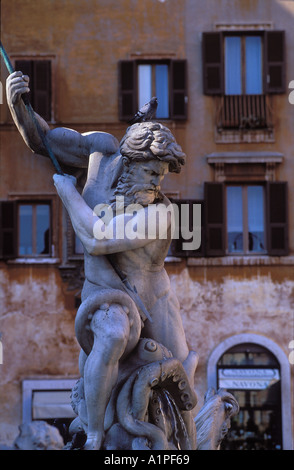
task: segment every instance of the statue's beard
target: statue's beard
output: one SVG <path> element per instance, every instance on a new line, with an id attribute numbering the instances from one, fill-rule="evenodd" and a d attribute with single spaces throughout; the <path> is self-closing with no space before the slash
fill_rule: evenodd
<path id="1" fill-rule="evenodd" d="M 131 174 L 128 173 L 124 173 L 119 180 L 118 184 L 113 196 L 110 201 L 113 210 L 120 211 L 133 204 L 139 204 L 145 207 L 149 204 L 162 200 L 163 196 L 160 191 L 160 187 L 149 184 L 136 183 L 132 182 Z"/>

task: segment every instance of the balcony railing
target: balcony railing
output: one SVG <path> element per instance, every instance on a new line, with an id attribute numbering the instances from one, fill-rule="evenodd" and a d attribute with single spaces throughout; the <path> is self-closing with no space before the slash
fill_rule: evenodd
<path id="1" fill-rule="evenodd" d="M 225 96 L 218 97 L 216 121 L 218 130 L 225 129 L 249 130 L 264 129 L 272 128 L 272 114 L 268 95 L 223 95 Z"/>

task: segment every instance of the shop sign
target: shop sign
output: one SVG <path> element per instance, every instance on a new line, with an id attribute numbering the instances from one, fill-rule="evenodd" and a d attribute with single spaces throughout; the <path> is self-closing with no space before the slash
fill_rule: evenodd
<path id="1" fill-rule="evenodd" d="M 270 386 L 280 380 L 280 373 L 278 369 L 230 369 L 224 368 L 218 370 L 219 387 L 226 389 L 251 390 L 261 390 L 266 389 Z"/>

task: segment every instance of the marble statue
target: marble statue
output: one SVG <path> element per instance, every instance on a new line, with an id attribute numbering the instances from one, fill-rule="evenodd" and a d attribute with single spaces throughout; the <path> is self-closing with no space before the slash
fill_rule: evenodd
<path id="1" fill-rule="evenodd" d="M 81 377 L 72 392 L 72 405 L 77 415 L 70 428 L 73 436 L 84 433 L 86 437 L 84 450 L 112 449 L 197 449 L 197 442 L 193 411 L 198 401 L 193 387 L 198 358 L 197 352 L 189 351 L 181 319 L 179 302 L 171 287 L 164 265 L 173 234 L 173 212 L 171 203 L 161 191 L 161 182 L 168 172 L 179 173 L 187 158 L 168 128 L 160 123 L 151 121 L 137 122 L 129 127 L 120 143 L 110 134 L 103 132 L 90 132 L 82 134 L 70 129 L 60 128 L 51 129 L 41 117 L 35 116 L 54 154 L 61 165 L 87 168 L 87 179 L 81 196 L 77 190 L 75 178 L 69 175 L 55 174 L 53 179 L 57 191 L 71 219 L 72 225 L 84 248 L 85 281 L 75 323 L 76 336 L 81 347 L 79 365 Z M 21 95 L 28 92 L 29 78 L 20 72 L 15 72 L 7 78 L 7 98 L 13 119 L 25 142 L 33 152 L 47 156 L 43 143 L 21 99 Z"/>

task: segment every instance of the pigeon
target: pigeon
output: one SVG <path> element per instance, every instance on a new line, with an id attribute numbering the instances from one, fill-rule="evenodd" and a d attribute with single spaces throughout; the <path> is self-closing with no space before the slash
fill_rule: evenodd
<path id="1" fill-rule="evenodd" d="M 129 122 L 129 124 L 132 124 L 142 122 L 151 121 L 153 117 L 154 117 L 158 106 L 158 102 L 156 97 L 152 97 L 150 101 L 142 106 L 137 112 L 134 116 Z"/>

